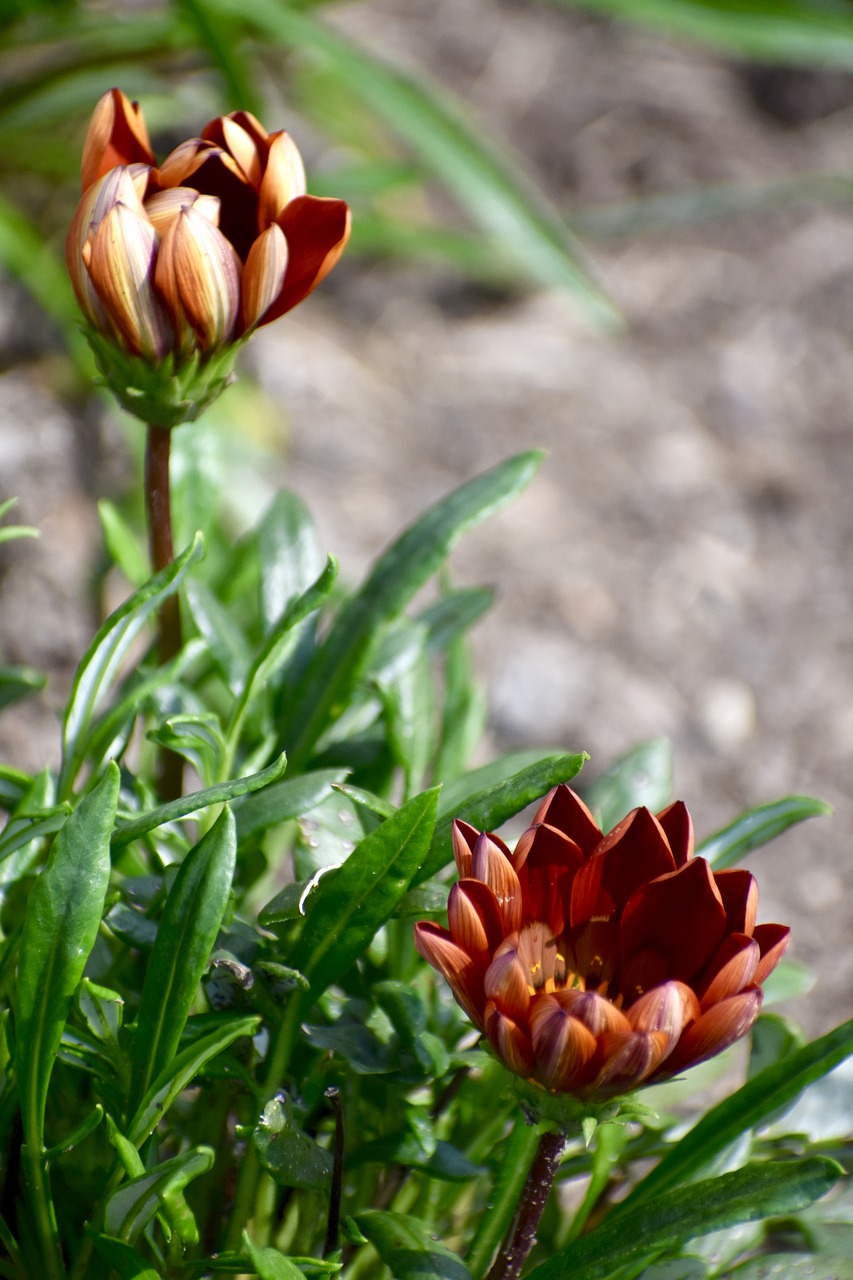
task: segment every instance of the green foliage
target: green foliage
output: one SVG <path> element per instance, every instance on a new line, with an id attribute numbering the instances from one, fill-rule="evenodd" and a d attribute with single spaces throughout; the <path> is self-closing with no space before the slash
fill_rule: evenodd
<path id="1" fill-rule="evenodd" d="M 470 771 L 474 739 L 458 677 L 470 670 L 467 633 L 491 602 L 490 591 L 452 586 L 443 563 L 462 532 L 496 510 L 532 478 L 539 458 L 522 453 L 438 502 L 392 545 L 354 591 L 333 590 L 334 561 L 323 569 L 309 515 L 294 496 L 281 493 L 242 542 L 229 549 L 215 524 L 206 531 L 216 554 L 202 562 L 199 540 L 108 618 L 80 663 L 65 716 L 63 769 L 33 778 L 4 766 L 0 796 L 9 816 L 0 840 L 3 901 L 0 973 L 6 998 L 0 1040 L 6 1071 L 0 1099 L 0 1139 L 9 1160 L 20 1107 L 24 1177 L 0 1223 L 1 1273 L 100 1280 L 246 1273 L 274 1277 L 334 1273 L 337 1254 L 322 1260 L 329 1206 L 341 1194 L 334 1177 L 335 1119 L 323 1094 L 334 1084 L 346 1123 L 344 1229 L 360 1273 L 462 1280 L 485 1275 L 512 1216 L 545 1126 L 525 1125 L 503 1070 L 471 1042 L 469 1024 L 413 950 L 411 919 L 445 915 L 452 818 L 492 830 L 581 769 L 584 753 L 518 751 Z M 620 1127 L 607 1105 L 577 1122 L 564 1161 L 565 1172 L 593 1170 L 574 1221 L 542 1223 L 539 1274 L 620 1277 L 652 1264 L 662 1280 L 686 1243 L 740 1223 L 795 1222 L 839 1176 L 835 1162 L 774 1137 L 792 1103 L 853 1052 L 849 1023 L 811 1045 L 779 1018 L 759 1023 L 748 1081 L 675 1142 L 647 1107 L 624 1105 Z M 670 751 L 658 742 L 640 746 L 585 789 L 606 825 L 638 801 L 660 807 L 669 800 Z M 794 797 L 746 814 L 704 845 L 724 865 L 823 806 Z M 190 633 L 178 657 L 163 668 L 141 650 L 157 605 L 176 590 L 184 592 Z M 163 802 L 152 779 L 161 748 L 180 752 L 204 785 Z M 654 1165 L 623 1202 L 601 1215 L 612 1186 L 636 1158 Z M 130 564 L 124 517 L 104 523 L 108 544 Z M 714 1274 L 695 1256 L 683 1275 Z M 420 594 L 440 571 L 431 600 Z M 411 679 L 430 693 L 412 699 Z"/>

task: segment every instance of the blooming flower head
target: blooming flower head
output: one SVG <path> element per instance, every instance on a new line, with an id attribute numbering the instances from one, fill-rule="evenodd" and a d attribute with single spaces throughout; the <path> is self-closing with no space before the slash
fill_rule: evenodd
<path id="1" fill-rule="evenodd" d="M 501 839 L 458 820 L 453 826 L 453 848 L 460 879 L 451 889 L 448 904 L 449 930 L 427 921 L 414 926 L 418 952 L 446 978 L 456 999 L 510 1071 L 549 1090 L 594 1103 L 668 1077 L 723 1050 L 747 1032 L 759 1014 L 763 983 L 788 947 L 789 928 L 775 924 L 756 925 L 757 882 L 747 870 L 712 871 L 706 860 L 693 856 L 693 823 L 681 801 L 656 814 L 638 807 L 604 836 L 586 806 L 565 784 L 543 798 L 532 823 L 511 852 Z"/>
<path id="2" fill-rule="evenodd" d="M 89 323 L 94 348 L 106 377 L 130 411 L 151 418 L 151 405 L 139 403 L 140 387 L 126 388 L 135 380 L 151 384 L 139 364 L 165 369 L 168 377 L 190 368 L 194 379 L 205 365 L 218 376 L 222 370 L 221 354 L 231 358 L 234 345 L 259 326 L 270 323 L 301 302 L 335 265 L 346 244 L 351 220 L 345 201 L 308 196 L 302 159 L 290 135 L 284 130 L 269 134 L 250 112 L 236 112 L 209 122 L 199 137 L 184 141 L 157 167 L 141 110 L 114 88 L 97 103 L 85 140 L 82 163 L 82 196 L 67 236 L 66 259 L 75 293 Z M 176 421 L 196 415 L 177 405 Z M 182 384 L 172 390 L 179 395 L 196 388 Z"/>

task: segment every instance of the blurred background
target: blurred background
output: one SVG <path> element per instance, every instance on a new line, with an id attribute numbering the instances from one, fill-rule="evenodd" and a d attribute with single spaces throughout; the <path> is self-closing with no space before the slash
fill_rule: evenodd
<path id="1" fill-rule="evenodd" d="M 589 751 L 590 778 L 641 743 L 672 743 L 675 788 L 705 835 L 749 807 L 796 791 L 831 801 L 836 814 L 796 828 L 750 858 L 763 886 L 760 918 L 794 923 L 796 957 L 820 973 L 818 985 L 789 1008 L 814 1034 L 853 1014 L 853 422 L 853 5 L 829 0 L 380 0 L 340 5 L 316 0 L 178 0 L 174 3 L 1 0 L 0 22 L 0 498 L 19 497 L 12 519 L 39 527 L 40 538 L 0 546 L 0 662 L 47 671 L 49 682 L 0 716 L 0 760 L 31 771 L 59 758 L 57 721 L 76 663 L 103 615 L 128 588 L 108 575 L 95 502 L 106 495 L 142 530 L 137 481 L 144 431 L 91 388 L 92 367 L 62 263 L 65 230 L 79 195 L 79 154 L 90 109 L 113 83 L 142 103 L 159 157 L 218 113 L 247 106 L 270 128 L 290 128 L 306 158 L 310 191 L 346 197 L 354 207 L 354 240 L 341 265 L 302 308 L 252 338 L 239 380 L 201 426 L 180 428 L 177 458 L 198 520 L 220 490 L 235 538 L 281 484 L 304 497 L 350 582 L 411 518 L 447 490 L 520 448 L 542 446 L 549 456 L 525 498 L 464 541 L 453 561 L 458 581 L 493 585 L 498 601 L 474 634 L 491 713 L 481 754 L 526 745 Z M 669 769 L 667 750 L 655 745 L 637 757 L 654 790 Z"/>

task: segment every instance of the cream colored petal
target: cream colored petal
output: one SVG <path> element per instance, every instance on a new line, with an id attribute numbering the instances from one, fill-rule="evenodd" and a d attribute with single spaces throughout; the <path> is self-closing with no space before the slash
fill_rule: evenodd
<path id="1" fill-rule="evenodd" d="M 262 164 L 257 145 L 249 133 L 231 117 L 222 117 L 221 125 L 224 144 L 236 162 L 245 177 L 256 190 L 260 187 L 262 175 Z"/>
<path id="2" fill-rule="evenodd" d="M 145 212 L 160 237 L 164 235 L 183 209 L 192 207 L 208 219 L 214 226 L 218 226 L 220 203 L 218 197 L 202 195 L 192 188 L 186 187 L 171 187 L 156 193 L 145 201 Z"/>
<path id="3" fill-rule="evenodd" d="M 288 203 L 295 198 L 306 194 L 306 175 L 301 155 L 292 138 L 285 130 L 271 135 L 269 153 L 259 191 L 258 218 L 258 229 L 262 231 L 278 218 Z"/>
<path id="4" fill-rule="evenodd" d="M 153 278 L 156 255 L 156 235 L 149 221 L 136 215 L 122 203 L 118 203 L 106 215 L 92 238 L 89 271 L 93 283 L 106 311 L 130 351 L 153 361 L 161 359 L 169 347 L 171 338 L 170 328 L 153 288 Z"/>
<path id="5" fill-rule="evenodd" d="M 84 142 L 81 169 L 83 192 L 102 175 L 118 165 L 127 165 L 136 162 L 153 165 L 154 159 L 144 118 L 137 103 L 133 103 L 116 87 L 103 95 L 94 109 Z"/>
<path id="6" fill-rule="evenodd" d="M 176 298 L 204 351 L 214 351 L 227 344 L 233 337 L 239 309 L 240 262 L 232 246 L 210 222 L 193 208 L 183 209 L 164 240 L 171 243 L 170 268 L 174 275 L 174 282 L 165 285 L 159 263 L 155 282 L 172 304 L 172 298 Z"/>
<path id="7" fill-rule="evenodd" d="M 258 324 L 281 290 L 286 272 L 288 256 L 287 242 L 281 229 L 273 223 L 255 241 L 250 250 L 243 270 L 241 282 L 241 332 L 246 333 Z"/>

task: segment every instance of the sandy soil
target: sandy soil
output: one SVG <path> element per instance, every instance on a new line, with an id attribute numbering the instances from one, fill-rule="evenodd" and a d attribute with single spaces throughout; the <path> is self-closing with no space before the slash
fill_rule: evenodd
<path id="1" fill-rule="evenodd" d="M 280 478 L 304 495 L 350 579 L 429 500 L 519 448 L 542 445 L 549 456 L 526 497 L 469 538 L 454 558 L 459 579 L 494 583 L 501 601 L 477 634 L 477 653 L 492 694 L 491 748 L 538 744 L 590 751 L 594 772 L 641 740 L 666 735 L 675 745 L 675 792 L 689 803 L 701 834 L 722 825 L 743 808 L 793 792 L 818 795 L 835 805 L 835 816 L 802 826 L 750 859 L 762 885 L 762 917 L 795 924 L 795 954 L 821 972 L 817 989 L 791 1009 L 815 1033 L 852 1014 L 853 652 L 853 434 L 852 425 L 853 223 L 846 208 L 803 202 L 796 206 L 611 240 L 585 235 L 596 268 L 627 319 L 625 335 L 607 339 L 587 333 L 563 298 L 544 293 L 506 299 L 443 274 L 349 261 L 300 312 L 255 340 L 250 359 L 287 426 Z M 569 217 L 581 209 L 706 183 L 774 181 L 793 173 L 853 166 L 851 81 L 839 75 L 768 75 L 567 10 L 504 0 L 376 0 L 341 13 L 346 28 L 409 65 L 425 67 L 467 100 L 483 122 L 518 148 L 531 175 Z M 57 748 L 52 708 L 97 616 L 89 587 L 98 552 L 92 499 L 126 474 L 121 432 L 95 409 L 77 418 L 47 391 L 46 364 L 30 358 L 0 378 L 0 471 L 3 494 L 21 494 L 20 517 L 42 524 L 42 541 L 8 552 L 0 612 L 0 645 L 6 659 L 47 665 L 56 675 L 51 695 L 0 722 L 0 757 L 34 766 Z M 8 290 L 0 298 L 0 346 L 20 348 L 20 300 Z"/>

